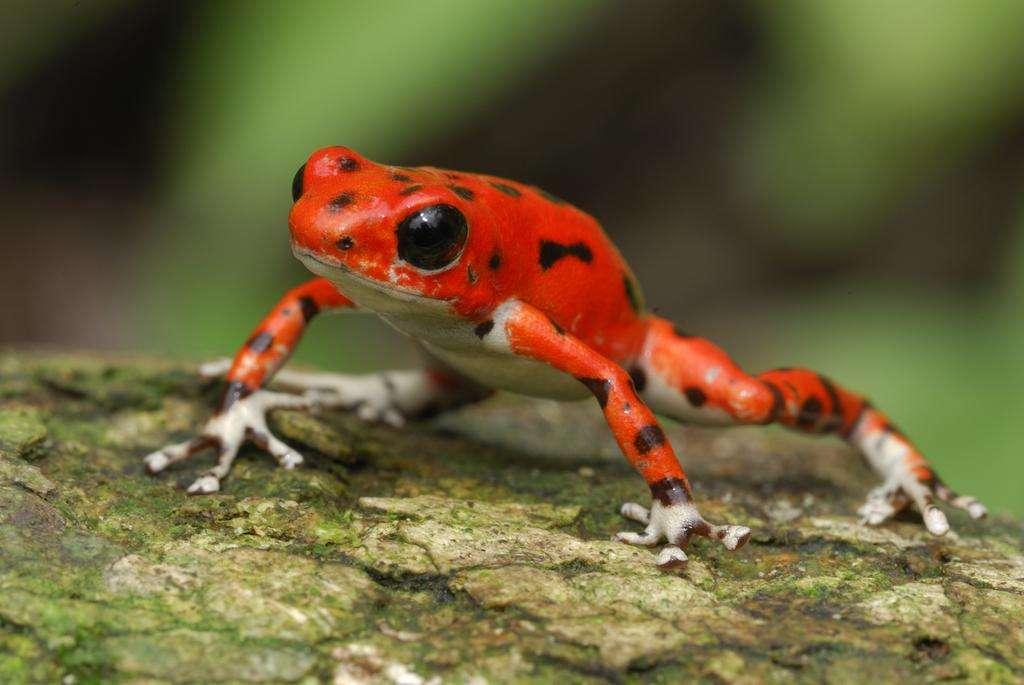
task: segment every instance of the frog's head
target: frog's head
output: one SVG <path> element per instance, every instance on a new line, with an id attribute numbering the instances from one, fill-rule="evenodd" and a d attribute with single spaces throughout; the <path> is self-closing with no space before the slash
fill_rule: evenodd
<path id="1" fill-rule="evenodd" d="M 355 299 L 385 296 L 402 300 L 454 300 L 485 286 L 481 277 L 494 247 L 489 212 L 480 202 L 474 202 L 477 192 L 466 186 L 479 181 L 458 176 L 438 169 L 393 167 L 377 164 L 345 147 L 329 147 L 314 152 L 295 174 L 292 191 L 294 201 L 289 220 L 293 252 L 310 270 L 337 283 L 346 294 Z"/>

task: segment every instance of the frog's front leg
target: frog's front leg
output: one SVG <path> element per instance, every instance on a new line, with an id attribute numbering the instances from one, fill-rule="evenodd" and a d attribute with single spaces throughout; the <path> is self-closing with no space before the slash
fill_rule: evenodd
<path id="1" fill-rule="evenodd" d="M 595 395 L 616 440 L 625 456 L 644 478 L 651 490 L 652 504 L 650 509 L 631 503 L 622 506 L 622 514 L 646 524 L 645 533 L 619 532 L 616 539 L 632 544 L 652 546 L 664 540 L 670 544 L 659 554 L 658 565 L 664 568 L 678 567 L 685 563 L 686 555 L 682 550 L 695 535 L 718 539 L 731 551 L 745 544 L 750 534 L 749 528 L 737 525 L 713 525 L 703 518 L 692 500 L 690 485 L 671 446 L 653 414 L 637 394 L 629 375 L 625 370 L 552 322 L 545 314 L 527 304 L 512 300 L 503 304 L 494 312 L 492 324 L 481 327 L 487 332 L 483 338 L 484 344 L 495 351 L 514 354 L 538 360 L 575 377 Z"/>
<path id="2" fill-rule="evenodd" d="M 209 420 L 196 438 L 160 449 L 147 456 L 144 460 L 149 472 L 156 473 L 205 449 L 212 447 L 218 451 L 217 463 L 187 488 L 190 494 L 203 494 L 219 491 L 221 481 L 228 473 L 241 445 L 249 439 L 273 455 L 282 467 L 293 468 L 302 462 L 302 457 L 270 432 L 264 419 L 268 410 L 285 407 L 307 407 L 312 404 L 310 398 L 261 390 L 291 355 L 309 321 L 321 311 L 352 307 L 353 303 L 345 297 L 326 279 L 315 278 L 289 291 L 263 320 L 237 354 L 227 373 L 228 384 L 217 412 Z"/>
<path id="3" fill-rule="evenodd" d="M 218 453 L 216 464 L 187 488 L 190 494 L 206 494 L 218 491 L 240 448 L 247 439 L 273 455 L 284 468 L 294 468 L 303 462 L 303 456 L 271 433 L 266 423 L 266 412 L 278 408 L 339 407 L 356 410 L 362 419 L 385 421 L 394 424 L 480 399 L 489 392 L 445 370 L 431 368 L 360 375 L 334 374 L 279 370 L 294 349 L 306 325 L 318 312 L 354 306 L 325 279 L 315 279 L 288 292 L 260 324 L 232 362 L 218 361 L 202 365 L 200 373 L 205 376 L 219 376 L 227 370 L 228 385 L 218 410 L 195 438 L 157 450 L 145 458 L 146 467 L 155 474 L 208 448 L 215 448 Z M 273 378 L 287 389 L 305 391 L 300 395 L 262 389 Z"/>

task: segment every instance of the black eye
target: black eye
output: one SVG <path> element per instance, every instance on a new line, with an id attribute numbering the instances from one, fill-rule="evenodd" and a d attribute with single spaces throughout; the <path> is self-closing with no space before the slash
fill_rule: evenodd
<path id="1" fill-rule="evenodd" d="M 398 255 L 401 259 L 416 267 L 426 270 L 436 270 L 451 264 L 460 254 L 467 238 L 468 226 L 464 215 L 453 206 L 442 204 L 424 208 L 405 218 L 397 227 Z"/>
<path id="2" fill-rule="evenodd" d="M 298 200 L 301 196 L 303 192 L 303 178 L 306 165 L 304 163 L 297 171 L 292 182 L 292 192 L 293 202 Z"/>

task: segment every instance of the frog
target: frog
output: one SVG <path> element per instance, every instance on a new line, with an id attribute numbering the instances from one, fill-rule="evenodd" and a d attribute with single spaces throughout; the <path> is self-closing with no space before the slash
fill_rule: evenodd
<path id="1" fill-rule="evenodd" d="M 835 436 L 855 447 L 880 479 L 858 510 L 861 524 L 879 526 L 906 508 L 916 508 L 927 531 L 939 537 L 951 529 L 940 503 L 981 519 L 987 510 L 976 498 L 954 492 L 902 431 L 866 399 L 816 371 L 791 366 L 749 374 L 717 345 L 648 310 L 636 276 L 596 219 L 574 205 L 533 185 L 486 174 L 380 164 L 343 145 L 315 150 L 294 174 L 288 222 L 292 254 L 315 276 L 285 293 L 232 358 L 204 365 L 200 373 L 226 381 L 217 410 L 192 439 L 160 448 L 143 459 L 154 475 L 211 447 L 217 452 L 214 464 L 187 487 L 188 494 L 218 493 L 243 443 L 251 441 L 288 470 L 303 464 L 304 456 L 268 429 L 267 413 L 278 408 L 353 410 L 360 418 L 397 425 L 479 402 L 497 391 L 568 401 L 595 398 L 619 449 L 649 487 L 650 503 L 625 502 L 618 512 L 644 528 L 616 533 L 615 540 L 634 545 L 659 547 L 654 563 L 666 570 L 686 567 L 688 544 L 696 537 L 708 538 L 736 551 L 751 538 L 748 525 L 709 522 L 699 511 L 690 482 L 655 412 L 678 422 L 724 426 L 778 424 L 802 433 Z M 310 372 L 283 368 L 310 322 L 322 313 L 346 311 L 370 312 L 413 341 L 424 352 L 422 368 L 361 374 Z"/>

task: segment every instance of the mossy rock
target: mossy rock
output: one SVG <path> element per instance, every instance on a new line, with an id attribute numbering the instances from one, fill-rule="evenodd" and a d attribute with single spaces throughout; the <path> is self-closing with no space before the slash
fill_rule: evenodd
<path id="1" fill-rule="evenodd" d="M 615 531 L 632 527 L 615 513 L 623 500 L 645 501 L 645 487 L 619 456 L 596 407 L 499 397 L 428 423 L 398 429 L 362 423 L 348 414 L 278 412 L 271 425 L 308 457 L 302 469 L 283 471 L 255 449 L 245 449 L 221 493 L 189 498 L 183 489 L 209 462 L 209 454 L 154 478 L 142 470 L 141 455 L 196 430 L 216 399 L 217 385 L 201 383 L 186 366 L 143 359 L 7 354 L 0 357 L 0 682 L 421 682 L 776 681 L 895 682 L 954 679 L 1018 682 L 1024 677 L 1024 550 L 1021 523 L 998 516 L 977 523 L 953 512 L 954 532 L 938 540 L 927 535 L 914 514 L 878 529 L 862 528 L 852 513 L 873 480 L 856 455 L 836 441 L 799 438 L 776 430 L 670 428 L 708 517 L 750 525 L 752 542 L 735 554 L 699 539 L 692 546 L 687 571 L 671 575 L 655 570 L 653 552 L 609 541 Z"/>

